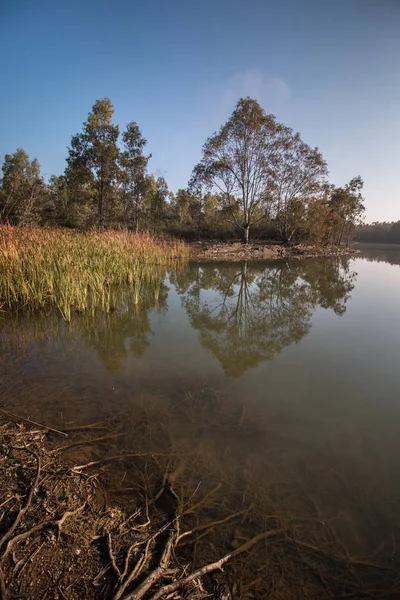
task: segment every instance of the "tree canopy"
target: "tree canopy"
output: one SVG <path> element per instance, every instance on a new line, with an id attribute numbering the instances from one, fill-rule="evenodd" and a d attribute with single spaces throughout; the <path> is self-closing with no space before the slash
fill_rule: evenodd
<path id="1" fill-rule="evenodd" d="M 99 99 L 94 103 L 80 132 L 72 136 L 64 173 L 52 175 L 45 181 L 36 158 L 31 159 L 21 147 L 4 157 L 0 182 L 0 221 L 21 225 L 54 225 L 80 228 L 120 228 L 170 234 L 188 238 L 215 237 L 232 240 L 239 235 L 247 243 L 250 236 L 289 243 L 306 241 L 315 244 L 348 243 L 361 223 L 364 210 L 363 182 L 360 176 L 339 187 L 328 182 L 328 167 L 319 149 L 308 145 L 301 136 L 266 112 L 256 100 L 248 97 L 240 99 L 225 124 L 205 141 L 199 163 L 195 165 L 187 187 L 171 192 L 164 173 L 153 174 L 149 170 L 152 155 L 147 150 L 147 141 L 136 121 L 130 120 L 120 136 L 120 128 L 114 121 L 114 106 L 109 98 Z M 391 238 L 397 238 L 395 224 Z"/>

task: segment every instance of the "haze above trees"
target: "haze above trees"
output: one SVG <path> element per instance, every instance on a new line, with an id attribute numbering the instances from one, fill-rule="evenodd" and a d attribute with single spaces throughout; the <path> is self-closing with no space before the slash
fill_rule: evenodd
<path id="1" fill-rule="evenodd" d="M 304 142 L 300 135 L 265 112 L 258 102 L 250 98 L 240 99 L 228 121 L 204 143 L 200 162 L 195 166 L 187 188 L 170 192 L 166 179 L 148 172 L 149 154 L 146 141 L 136 121 L 129 122 L 122 134 L 114 120 L 114 108 L 110 99 L 104 98 L 95 102 L 80 132 L 72 136 L 64 172 L 45 181 L 36 158 L 32 160 L 21 147 L 4 158 L 0 183 L 0 220 L 17 225 L 57 226 L 84 229 L 120 228 L 193 238 L 217 237 L 227 239 L 241 237 L 245 243 L 252 237 L 280 240 L 285 243 L 304 241 L 314 244 L 342 243 L 351 239 L 365 209 L 362 194 L 363 181 L 359 175 L 341 188 L 328 182 L 328 166 L 320 151 Z"/>

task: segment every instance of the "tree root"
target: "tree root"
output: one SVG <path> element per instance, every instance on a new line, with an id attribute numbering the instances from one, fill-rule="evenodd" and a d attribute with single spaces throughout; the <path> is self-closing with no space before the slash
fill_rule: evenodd
<path id="1" fill-rule="evenodd" d="M 38 486 L 41 470 L 41 460 L 39 455 L 25 447 L 24 450 L 30 454 L 35 457 L 37 465 L 36 473 L 34 483 L 31 485 L 25 505 L 19 510 L 16 517 L 14 521 L 8 530 L 3 536 L 0 541 L 0 557 L 2 558 L 4 554 L 3 554 L 2 550 L 5 545 L 8 544 L 12 537 L 14 532 L 31 505 L 34 494 Z"/>
<path id="2" fill-rule="evenodd" d="M 304 549 L 315 554 L 322 556 L 328 560 L 332 562 L 341 563 L 345 563 L 354 566 L 371 568 L 384 571 L 393 571 L 393 568 L 382 565 L 368 561 L 355 558 L 350 556 L 344 557 L 337 556 L 331 553 L 324 551 L 324 549 L 289 537 L 287 537 L 285 541 L 290 544 Z"/>
<path id="3" fill-rule="evenodd" d="M 277 529 L 258 534 L 239 547 L 218 560 L 202 567 L 193 572 L 189 575 L 170 584 L 164 586 L 151 596 L 150 600 L 159 600 L 166 597 L 179 589 L 181 589 L 196 579 L 200 578 L 206 574 L 219 569 L 231 559 L 249 550 L 260 541 L 273 537 L 277 538 L 284 533 L 283 529 Z M 125 600 L 137 600 L 135 596 L 127 596 L 122 599 Z"/>
<path id="4" fill-rule="evenodd" d="M 59 539 L 62 530 L 62 526 L 66 519 L 77 514 L 78 513 L 83 511 L 87 504 L 85 503 L 73 511 L 66 511 L 59 519 L 55 519 L 42 522 L 34 526 L 27 531 L 13 537 L 8 541 L 1 558 L 2 561 L 7 557 L 14 546 L 20 542 L 30 537 L 34 533 L 41 531 L 48 528 L 56 528 L 58 533 L 58 537 Z"/>
<path id="5" fill-rule="evenodd" d="M 176 534 L 176 529 L 171 527 L 159 564 L 144 580 L 134 591 L 123 596 L 121 600 L 141 600 L 154 584 L 162 578 L 166 573 L 168 568 Z M 119 597 L 114 597 L 114 600 L 119 600 Z"/>
<path id="6" fill-rule="evenodd" d="M 0 568 L 0 600 L 6 600 L 6 588 L 5 584 L 4 577 L 1 567 Z"/>
<path id="7" fill-rule="evenodd" d="M 372 555 L 357 557 L 347 549 L 318 507 L 296 516 L 286 511 L 280 495 L 258 495 L 249 487 L 243 494 L 235 488 L 236 480 L 210 485 L 200 494 L 200 481 L 218 481 L 216 473 L 196 455 L 196 470 L 183 474 L 182 453 L 160 452 L 125 452 L 73 467 L 57 459 L 56 453 L 41 446 L 37 439 L 46 440 L 45 434 L 23 437 L 23 426 L 14 438 L 6 438 L 7 448 L 18 448 L 17 462 L 11 451 L 0 457 L 0 466 L 5 474 L 2 492 L 2 537 L 0 541 L 0 600 L 7 600 L 6 596 L 34 598 L 50 598 L 54 592 L 64 598 L 86 597 L 119 600 L 199 600 L 210 596 L 210 586 L 216 585 L 215 598 L 247 597 L 250 591 L 258 600 L 267 596 L 280 586 L 304 585 L 312 597 L 356 598 L 365 600 L 395 598 L 400 585 L 396 547 L 389 552 L 386 544 L 376 557 Z M 128 475 L 129 487 L 137 479 L 134 496 L 127 505 L 108 506 L 102 480 L 120 481 L 120 473 L 114 467 Z M 59 541 L 66 520 L 85 511 L 84 516 L 72 520 L 62 544 L 48 544 L 45 529 L 53 529 Z M 26 457 L 25 452 L 31 455 L 29 462 L 32 485 L 21 474 Z M 105 469 L 94 470 L 88 478 L 83 472 L 87 469 L 120 461 L 119 465 L 112 465 L 112 473 Z M 61 574 L 55 582 L 52 571 L 55 552 Z M 24 497 L 20 500 L 20 492 L 11 492 L 23 480 Z M 87 559 L 77 558 L 83 548 L 90 548 Z M 135 440 L 135 446 L 130 450 L 141 449 L 140 441 Z M 86 442 L 101 441 L 106 435 Z"/>
<path id="8" fill-rule="evenodd" d="M 196 527 L 190 530 L 183 533 L 179 536 L 177 540 L 177 544 L 184 538 L 193 534 L 200 531 L 207 530 L 211 530 L 220 525 L 224 524 L 233 520 L 239 516 L 245 515 L 249 509 L 247 508 L 243 510 L 232 514 L 222 519 L 210 522 Z"/>

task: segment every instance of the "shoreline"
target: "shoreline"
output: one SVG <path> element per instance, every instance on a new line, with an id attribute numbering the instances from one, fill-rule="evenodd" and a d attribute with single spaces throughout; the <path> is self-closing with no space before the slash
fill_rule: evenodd
<path id="1" fill-rule="evenodd" d="M 186 242 L 189 252 L 189 260 L 194 261 L 225 261 L 262 260 L 278 260 L 288 258 L 302 258 L 321 257 L 342 256 L 353 255 L 359 253 L 358 249 L 352 247 L 336 246 L 333 245 L 324 247 L 320 246 L 313 246 L 305 244 L 298 244 L 291 246 L 285 246 L 279 243 L 255 242 L 245 245 L 240 242 L 220 242 L 213 240 L 206 241 Z"/>

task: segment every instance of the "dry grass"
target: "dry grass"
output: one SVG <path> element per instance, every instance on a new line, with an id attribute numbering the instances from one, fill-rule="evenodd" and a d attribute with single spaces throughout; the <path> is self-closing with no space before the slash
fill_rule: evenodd
<path id="1" fill-rule="evenodd" d="M 181 242 L 167 242 L 158 240 L 146 234 L 134 234 L 126 232 L 80 232 L 54 229 L 22 228 L 14 228 L 10 226 L 0 226 L 0 302 L 3 308 L 14 310 L 22 307 L 41 308 L 52 306 L 58 308 L 65 319 L 69 320 L 73 310 L 82 311 L 99 307 L 107 311 L 112 307 L 113 299 L 112 289 L 118 286 L 125 285 L 136 286 L 145 280 L 151 280 L 154 266 L 167 264 L 173 259 L 187 257 L 186 247 Z"/>

